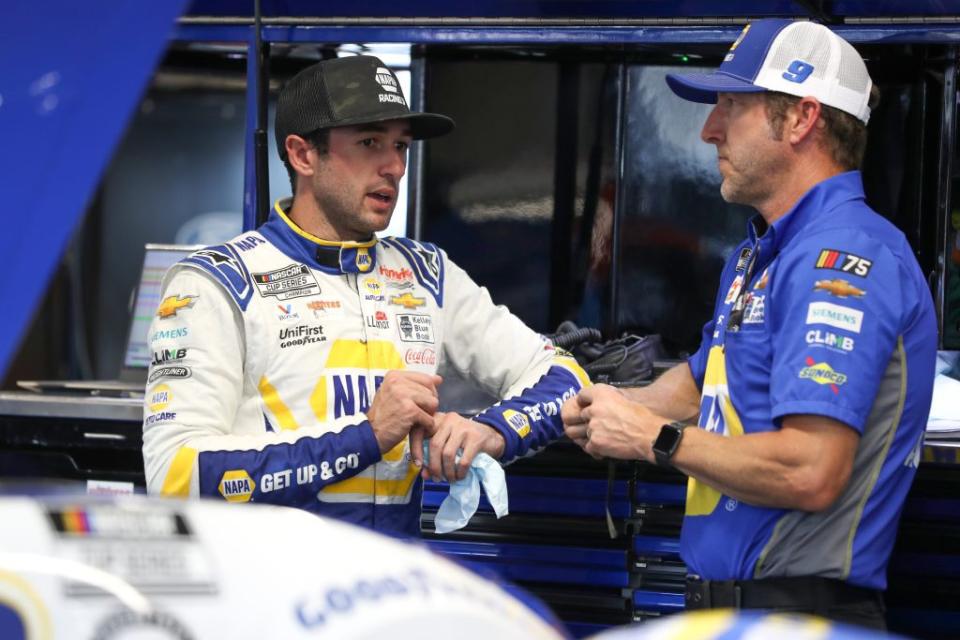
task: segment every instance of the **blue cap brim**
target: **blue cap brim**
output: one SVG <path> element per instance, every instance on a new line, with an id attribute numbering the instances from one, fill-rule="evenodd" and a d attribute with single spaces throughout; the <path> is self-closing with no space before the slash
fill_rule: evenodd
<path id="1" fill-rule="evenodd" d="M 717 71 L 709 73 L 666 74 L 666 81 L 671 90 L 678 96 L 689 101 L 701 103 L 716 103 L 718 92 L 746 93 L 762 92 L 766 90 L 742 79 Z"/>

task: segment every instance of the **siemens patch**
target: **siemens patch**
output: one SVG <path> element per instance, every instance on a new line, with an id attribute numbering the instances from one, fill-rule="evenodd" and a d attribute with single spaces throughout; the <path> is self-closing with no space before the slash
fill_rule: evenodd
<path id="1" fill-rule="evenodd" d="M 811 302 L 808 307 L 806 324 L 823 324 L 850 331 L 860 333 L 863 320 L 863 311 L 826 302 Z"/>

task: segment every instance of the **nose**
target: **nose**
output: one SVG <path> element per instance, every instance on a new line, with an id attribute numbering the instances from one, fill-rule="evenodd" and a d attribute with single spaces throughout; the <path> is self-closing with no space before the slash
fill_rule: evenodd
<path id="1" fill-rule="evenodd" d="M 407 161 L 407 155 L 405 150 L 398 149 L 394 147 L 386 151 L 386 156 L 381 166 L 380 175 L 383 177 L 390 177 L 397 181 L 404 175 Z"/>
<path id="2" fill-rule="evenodd" d="M 703 141 L 709 144 L 719 144 L 723 141 L 724 124 L 724 120 L 718 104 L 712 109 L 703 126 L 700 136 Z"/>

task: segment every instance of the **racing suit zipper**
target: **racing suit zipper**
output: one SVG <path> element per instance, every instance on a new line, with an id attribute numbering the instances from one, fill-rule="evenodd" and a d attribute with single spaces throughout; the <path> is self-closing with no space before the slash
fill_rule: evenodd
<path id="1" fill-rule="evenodd" d="M 352 285 L 356 292 L 360 309 L 361 343 L 368 346 L 369 342 L 367 334 L 366 318 L 367 310 L 364 306 L 364 296 L 360 289 L 360 274 L 347 273 L 348 282 L 352 281 Z M 373 490 L 372 501 L 370 506 L 371 512 L 371 525 L 374 530 L 376 529 L 376 513 L 378 480 L 377 476 L 378 466 L 379 463 L 374 463 L 373 468 Z M 367 374 L 365 377 L 365 383 L 367 386 L 367 395 L 372 405 L 373 399 L 373 395 L 371 385 L 371 376 L 369 356 L 369 348 L 367 351 Z"/>

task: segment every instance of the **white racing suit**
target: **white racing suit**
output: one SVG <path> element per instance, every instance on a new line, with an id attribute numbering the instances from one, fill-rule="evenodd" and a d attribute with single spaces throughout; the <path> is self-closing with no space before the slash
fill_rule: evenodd
<path id="1" fill-rule="evenodd" d="M 492 304 L 489 294 L 433 245 L 396 237 L 361 243 L 330 243 L 311 236 L 291 223 L 278 203 L 267 223 L 224 244 L 201 249 L 170 269 L 164 279 L 161 300 L 149 337 L 154 355 L 146 388 L 143 442 L 148 491 L 169 496 L 211 496 L 234 502 L 263 502 L 292 506 L 402 536 L 418 536 L 422 483 L 410 457 L 408 438 L 382 455 L 365 413 L 386 372 L 395 369 L 431 373 L 451 367 L 503 400 L 473 418 L 497 430 L 506 440 L 502 463 L 532 452 L 563 434 L 559 407 L 589 381 L 574 359 L 562 354 L 503 307 Z"/>

